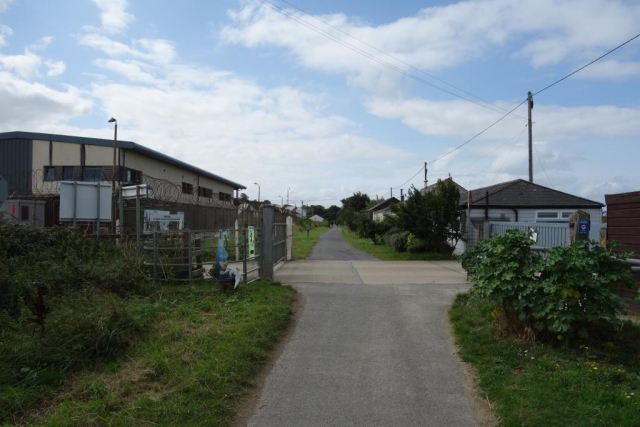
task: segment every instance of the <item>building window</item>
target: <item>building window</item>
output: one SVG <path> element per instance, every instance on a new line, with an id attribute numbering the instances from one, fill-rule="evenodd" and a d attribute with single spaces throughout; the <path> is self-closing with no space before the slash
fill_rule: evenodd
<path id="1" fill-rule="evenodd" d="M 201 197 L 212 198 L 213 194 L 213 190 L 208 188 L 198 186 L 198 195 Z"/>
<path id="2" fill-rule="evenodd" d="M 565 222 L 568 221 L 569 216 L 574 212 L 572 211 L 536 211 L 536 220 L 539 221 Z"/>
<path id="3" fill-rule="evenodd" d="M 55 181 L 55 167 L 49 166 L 45 166 L 44 169 L 44 181 Z"/>
<path id="4" fill-rule="evenodd" d="M 546 220 L 553 219 L 557 219 L 558 217 L 558 212 L 556 211 L 545 211 L 543 212 L 537 212 L 537 219 Z"/>
<path id="5" fill-rule="evenodd" d="M 68 181 L 73 181 L 75 177 L 75 167 L 71 166 L 67 166 L 63 167 L 63 180 Z"/>
<path id="6" fill-rule="evenodd" d="M 21 206 L 20 213 L 20 217 L 21 221 L 27 221 L 30 219 L 29 216 L 29 206 Z"/>
<path id="7" fill-rule="evenodd" d="M 193 184 L 182 182 L 182 193 L 187 194 L 193 194 Z"/>
<path id="8" fill-rule="evenodd" d="M 85 167 L 83 177 L 84 181 L 96 181 L 94 182 L 102 181 L 102 168 L 100 167 Z"/>

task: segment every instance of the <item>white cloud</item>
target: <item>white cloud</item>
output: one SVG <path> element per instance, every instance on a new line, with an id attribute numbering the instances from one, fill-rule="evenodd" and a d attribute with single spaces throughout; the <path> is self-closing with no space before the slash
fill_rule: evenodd
<path id="1" fill-rule="evenodd" d="M 51 44 L 53 40 L 53 36 L 46 36 L 41 38 L 37 41 L 37 42 L 28 46 L 28 49 L 32 51 L 41 51 L 45 49 Z"/>
<path id="2" fill-rule="evenodd" d="M 4 55 L 0 54 L 0 68 L 12 71 L 24 78 L 31 79 L 39 76 L 39 70 L 42 64 L 42 59 L 37 55 L 26 49 L 23 55 Z"/>
<path id="3" fill-rule="evenodd" d="M 634 61 L 603 60 L 588 67 L 575 76 L 579 78 L 596 79 L 611 79 L 620 80 L 630 78 L 635 78 L 640 77 L 640 62 Z"/>
<path id="4" fill-rule="evenodd" d="M 535 68 L 567 60 L 579 62 L 618 44 L 636 33 L 637 23 L 640 18 L 640 4 L 613 0 L 548 0 L 526 1 L 500 0 L 472 0 L 441 7 L 437 6 L 424 8 L 413 16 L 402 18 L 390 23 L 373 26 L 343 14 L 317 16 L 332 25 L 412 65 L 428 70 L 438 70 L 455 66 L 482 57 L 492 48 L 520 44 L 512 51 L 516 57 L 527 58 Z M 349 76 L 349 81 L 378 92 L 381 78 L 387 87 L 393 72 L 321 35 L 265 5 L 252 3 L 228 14 L 233 23 L 223 27 L 220 33 L 223 40 L 251 47 L 278 46 L 289 49 L 298 61 L 306 67 L 330 73 L 343 73 Z M 286 10 L 293 16 L 323 30 L 363 51 L 395 66 L 416 73 L 405 65 L 295 10 Z"/>
<path id="5" fill-rule="evenodd" d="M 48 60 L 44 63 L 48 69 L 46 73 L 48 77 L 54 77 L 59 75 L 63 73 L 66 69 L 66 64 L 62 61 L 58 61 Z"/>
<path id="6" fill-rule="evenodd" d="M 98 59 L 93 62 L 96 66 L 110 70 L 123 76 L 129 81 L 143 83 L 156 83 L 157 81 L 151 74 L 142 70 L 142 64 L 131 61 L 126 62 L 108 59 Z"/>
<path id="7" fill-rule="evenodd" d="M 79 44 L 87 46 L 99 50 L 112 57 L 130 57 L 150 61 L 157 64 L 166 64 L 172 62 L 176 56 L 175 44 L 167 40 L 157 39 L 141 39 L 133 41 L 135 48 L 123 43 L 115 41 L 103 35 L 95 33 L 85 33 L 79 37 Z"/>
<path id="8" fill-rule="evenodd" d="M 4 131 L 27 130 L 25 131 L 42 129 L 43 124 L 52 123 L 63 123 L 75 117 L 89 113 L 92 104 L 90 100 L 85 97 L 79 89 L 68 85 L 65 91 L 58 91 L 39 83 L 30 83 L 6 72 L 0 72 L 0 128 Z"/>
<path id="9" fill-rule="evenodd" d="M 6 39 L 6 38 L 11 36 L 13 34 L 13 30 L 9 27 L 5 25 L 1 24 L 0 25 L 0 46 L 4 46 L 7 44 Z"/>
<path id="10" fill-rule="evenodd" d="M 11 4 L 13 0 L 0 0 L 0 12 L 2 12 L 8 9 L 9 5 Z"/>
<path id="11" fill-rule="evenodd" d="M 375 116 L 391 119 L 398 119 L 408 126 L 426 135 L 431 135 L 461 138 L 460 142 L 478 133 L 500 117 L 500 115 L 463 101 L 436 101 L 423 98 L 414 98 L 408 99 L 398 98 L 392 99 L 380 97 L 371 97 L 365 104 L 368 111 Z M 640 107 L 594 106 L 568 107 L 552 105 L 536 104 L 533 113 L 535 140 L 569 140 L 579 138 L 586 135 L 611 138 L 640 135 Z M 520 131 L 525 122 L 508 117 L 486 133 L 483 139 L 508 139 Z M 497 106 L 510 110 L 514 105 L 504 102 L 496 102 Z M 523 114 L 527 104 L 515 113 Z"/>
<path id="12" fill-rule="evenodd" d="M 100 9 L 101 15 L 102 29 L 110 33 L 118 33 L 124 31 L 135 19 L 135 17 L 127 11 L 128 4 L 127 0 L 93 0 L 94 4 Z"/>

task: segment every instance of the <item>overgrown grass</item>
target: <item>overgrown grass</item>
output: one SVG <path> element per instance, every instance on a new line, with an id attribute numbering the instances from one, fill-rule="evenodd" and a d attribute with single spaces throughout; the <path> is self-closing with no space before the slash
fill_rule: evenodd
<path id="1" fill-rule="evenodd" d="M 312 227 L 308 236 L 305 228 L 298 224 L 294 224 L 293 229 L 292 256 L 294 260 L 302 260 L 309 257 L 320 235 L 321 235 L 329 230 L 329 228 L 325 226 Z"/>
<path id="2" fill-rule="evenodd" d="M 145 338 L 129 348 L 125 357 L 87 369 L 77 375 L 54 397 L 36 411 L 32 410 L 21 416 L 20 422 L 39 425 L 58 426 L 107 425 L 111 426 L 156 425 L 222 426 L 228 424 L 237 400 L 251 384 L 252 377 L 257 372 L 288 324 L 291 304 L 295 296 L 294 289 L 274 283 L 260 282 L 240 287 L 235 294 L 223 294 L 208 282 L 192 286 L 172 286 L 165 288 L 152 298 L 129 300 L 127 310 L 140 316 L 154 318 Z"/>
<path id="3" fill-rule="evenodd" d="M 457 258 L 452 255 L 446 255 L 428 252 L 422 253 L 396 252 L 394 248 L 383 244 L 374 245 L 371 239 L 361 238 L 344 226 L 341 227 L 342 233 L 345 238 L 350 245 L 359 250 L 366 252 L 375 257 L 381 260 L 390 261 L 427 260 L 453 260 Z"/>
<path id="4" fill-rule="evenodd" d="M 499 332 L 501 319 L 495 319 L 496 313 L 492 304 L 486 301 L 471 298 L 468 294 L 458 295 L 449 313 L 460 349 L 462 359 L 473 364 L 477 369 L 481 390 L 495 403 L 503 426 L 640 426 L 640 326 L 627 322 L 621 328 L 606 327 L 590 335 L 590 341 L 552 344 L 534 344 L 527 341 L 502 336 Z"/>

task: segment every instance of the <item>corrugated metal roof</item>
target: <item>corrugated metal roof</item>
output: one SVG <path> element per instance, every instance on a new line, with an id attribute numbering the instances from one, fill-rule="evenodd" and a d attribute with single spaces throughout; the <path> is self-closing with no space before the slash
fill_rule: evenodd
<path id="1" fill-rule="evenodd" d="M 131 141 L 124 141 L 118 140 L 118 146 L 120 147 L 164 162 L 225 183 L 234 187 L 234 189 L 247 189 L 243 185 L 227 179 L 215 174 L 164 154 Z M 53 141 L 79 144 L 113 147 L 113 139 L 104 139 L 52 134 L 15 131 L 0 133 L 0 140 L 21 138 L 21 139 Z"/>

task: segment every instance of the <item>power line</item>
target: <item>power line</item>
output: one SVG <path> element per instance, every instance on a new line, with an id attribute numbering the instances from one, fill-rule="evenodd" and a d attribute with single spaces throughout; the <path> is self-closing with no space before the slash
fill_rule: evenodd
<path id="1" fill-rule="evenodd" d="M 528 100 L 526 99 L 519 104 L 515 107 L 483 130 L 453 149 L 439 157 L 427 163 L 431 164 L 440 160 L 456 151 L 475 139 L 483 134 L 505 118 L 518 108 L 524 104 Z"/>
<path id="2" fill-rule="evenodd" d="M 640 34 L 635 35 L 635 36 L 614 48 L 597 58 L 572 72 L 542 89 L 538 91 L 533 94 L 534 96 L 546 90 L 568 78 L 582 70 L 587 67 L 591 65 L 610 54 L 639 37 L 640 37 Z"/>
<path id="3" fill-rule="evenodd" d="M 490 110 L 494 112 L 501 112 L 484 104 L 473 100 L 446 89 L 432 83 L 375 56 L 333 35 L 303 19 L 296 16 L 268 0 L 257 0 L 266 6 L 306 27 L 319 34 L 324 36 L 341 45 L 365 57 L 391 69 L 407 77 L 441 91 L 479 106 Z M 519 116 L 521 119 L 525 119 Z"/>
<path id="4" fill-rule="evenodd" d="M 363 44 L 386 56 L 434 79 L 446 85 L 470 96 L 478 100 L 495 108 L 496 109 L 488 108 L 494 111 L 499 110 L 505 113 L 507 110 L 492 103 L 480 97 L 446 81 L 393 55 L 353 35 L 330 23 L 315 16 L 292 3 L 286 0 L 279 0 L 296 9 L 306 15 L 318 21 Z M 272 4 L 269 0 L 263 0 Z M 524 117 L 516 116 L 521 118 L 526 120 Z"/>
<path id="5" fill-rule="evenodd" d="M 552 188 L 556 188 L 555 187 L 549 178 L 549 176 L 548 176 L 543 163 L 542 164 L 541 158 L 537 150 L 536 144 L 533 144 L 534 150 L 538 159 L 540 165 L 549 183 Z"/>
<path id="6" fill-rule="evenodd" d="M 514 149 L 515 147 L 518 143 L 522 134 L 522 132 L 515 142 L 500 168 L 494 177 L 492 181 L 492 185 L 495 181 L 495 180 L 503 168 Z"/>

